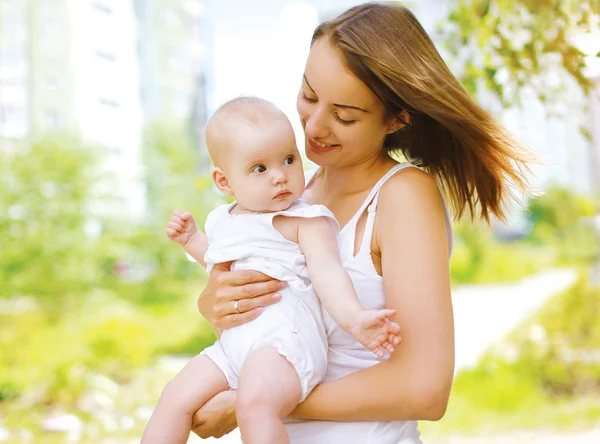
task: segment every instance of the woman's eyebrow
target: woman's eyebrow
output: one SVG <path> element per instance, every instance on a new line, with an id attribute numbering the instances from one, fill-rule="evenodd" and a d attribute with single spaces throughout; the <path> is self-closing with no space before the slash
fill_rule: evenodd
<path id="1" fill-rule="evenodd" d="M 367 113 L 369 113 L 369 111 L 359 107 L 351 105 L 340 104 L 334 103 L 333 106 L 344 109 L 351 109 L 361 111 Z M 311 91 L 316 94 L 314 90 L 311 86 L 307 79 L 305 74 L 304 73 L 303 78 L 306 84 Z"/>

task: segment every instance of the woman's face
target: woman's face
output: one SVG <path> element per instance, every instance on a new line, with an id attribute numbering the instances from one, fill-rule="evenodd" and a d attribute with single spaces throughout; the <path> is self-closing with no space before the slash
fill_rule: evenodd
<path id="1" fill-rule="evenodd" d="M 307 158 L 319 165 L 326 166 L 345 166 L 357 164 L 382 155 L 381 146 L 395 119 L 387 119 L 384 106 L 374 93 L 345 67 L 339 55 L 326 38 L 321 38 L 313 44 L 307 62 L 297 102 L 297 107 L 305 134 L 305 146 Z"/>

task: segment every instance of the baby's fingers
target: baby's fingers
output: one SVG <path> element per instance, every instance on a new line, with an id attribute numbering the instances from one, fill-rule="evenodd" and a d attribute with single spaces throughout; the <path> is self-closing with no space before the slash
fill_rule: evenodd
<path id="1" fill-rule="evenodd" d="M 379 310 L 377 314 L 377 318 L 381 320 L 391 318 L 396 315 L 397 311 L 393 309 L 381 309 L 383 310 Z"/>
<path id="2" fill-rule="evenodd" d="M 394 346 L 395 346 L 399 345 L 402 340 L 400 336 L 393 334 L 389 334 L 388 341 Z"/>
<path id="3" fill-rule="evenodd" d="M 172 221 L 170 221 L 167 226 L 167 228 L 175 231 L 176 232 L 180 232 L 183 230 L 183 226 L 180 224 L 176 222 Z"/>
<path id="4" fill-rule="evenodd" d="M 388 331 L 391 333 L 396 334 L 400 332 L 400 325 L 397 323 L 388 319 L 386 319 L 386 323 Z"/>
<path id="5" fill-rule="evenodd" d="M 385 341 L 382 345 L 381 347 L 385 349 L 390 354 L 394 352 L 394 348 L 392 344 L 388 341 Z"/>
<path id="6" fill-rule="evenodd" d="M 382 348 L 378 346 L 379 347 L 372 348 L 373 353 L 380 358 L 386 357 L 385 356 L 385 354 Z"/>
<path id="7" fill-rule="evenodd" d="M 171 239 L 177 236 L 179 233 L 174 230 L 170 228 L 168 228 L 165 231 L 165 235 L 166 233 L 167 237 Z"/>

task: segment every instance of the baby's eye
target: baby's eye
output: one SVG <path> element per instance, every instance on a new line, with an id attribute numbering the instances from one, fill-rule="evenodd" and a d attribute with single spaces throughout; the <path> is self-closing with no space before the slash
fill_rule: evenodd
<path id="1" fill-rule="evenodd" d="M 266 171 L 266 167 L 263 165 L 256 165 L 251 171 L 254 173 L 262 173 Z"/>
<path id="2" fill-rule="evenodd" d="M 292 155 L 288 156 L 287 156 L 284 161 L 284 165 L 290 165 L 294 163 L 295 159 L 296 158 Z"/>

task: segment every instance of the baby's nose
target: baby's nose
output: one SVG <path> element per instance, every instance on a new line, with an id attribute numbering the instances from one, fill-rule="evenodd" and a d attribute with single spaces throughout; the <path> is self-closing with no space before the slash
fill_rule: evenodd
<path id="1" fill-rule="evenodd" d="M 273 181 L 274 185 L 287 182 L 287 177 L 285 173 L 283 171 L 279 170 L 275 170 L 273 174 Z"/>

